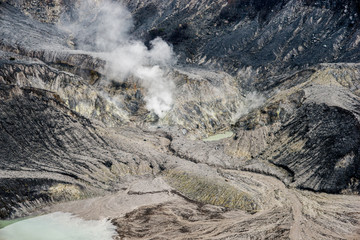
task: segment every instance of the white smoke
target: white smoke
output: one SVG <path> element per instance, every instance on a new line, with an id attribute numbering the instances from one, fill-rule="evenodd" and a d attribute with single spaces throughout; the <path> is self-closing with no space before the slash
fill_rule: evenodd
<path id="1" fill-rule="evenodd" d="M 239 118 L 247 114 L 252 110 L 261 106 L 265 103 L 266 99 L 264 96 L 257 92 L 248 92 L 245 96 L 243 103 L 237 110 L 237 111 L 232 117 L 232 121 L 230 121 L 234 124 L 237 120 L 238 122 Z"/>
<path id="2" fill-rule="evenodd" d="M 160 38 L 156 38 L 150 42 L 150 49 L 142 42 L 136 39 L 129 34 L 133 26 L 133 21 L 131 17 L 131 13 L 123 6 L 119 3 L 106 0 L 101 1 L 91 0 L 81 0 L 76 12 L 73 16 L 77 18 L 75 22 L 71 22 L 64 17 L 61 26 L 67 30 L 75 34 L 78 48 L 89 51 L 101 52 L 101 56 L 107 61 L 106 69 L 107 77 L 110 79 L 121 81 L 125 80 L 129 77 L 133 77 L 139 81 L 140 85 L 146 89 L 146 95 L 145 99 L 147 109 L 154 112 L 161 118 L 170 110 L 173 103 L 173 96 L 174 84 L 171 78 L 167 78 L 167 69 L 177 62 L 171 46 Z"/>

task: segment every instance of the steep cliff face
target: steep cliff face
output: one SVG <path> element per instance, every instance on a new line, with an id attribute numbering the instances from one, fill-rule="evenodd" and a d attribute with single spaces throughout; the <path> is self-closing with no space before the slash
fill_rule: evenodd
<path id="1" fill-rule="evenodd" d="M 282 91 L 272 97 L 260 108 L 241 118 L 235 125 L 239 130 L 233 140 L 229 140 L 228 153 L 238 156 L 258 158 L 272 163 L 287 170 L 292 177 L 291 185 L 302 188 L 328 192 L 353 191 L 358 192 L 358 149 L 359 113 L 358 78 L 359 64 L 324 64 L 313 69 L 314 73 L 304 78 L 294 86 L 292 86 L 294 79 L 290 78 L 284 81 L 280 87 Z M 251 143 L 252 139 L 258 139 Z"/>
<path id="2" fill-rule="evenodd" d="M 150 39 L 158 35 L 173 43 L 184 61 L 191 62 L 205 66 L 220 67 L 231 72 L 236 72 L 249 66 L 267 76 L 276 75 L 293 70 L 323 62 L 355 62 L 359 60 L 358 52 L 359 36 L 358 24 L 359 14 L 359 1 L 244 1 L 193 1 L 183 5 L 181 1 L 171 1 L 165 5 L 155 1 L 127 1 L 127 4 L 134 14 L 136 22 L 135 32 L 139 35 Z M 153 15 L 143 17 L 144 13 Z M 147 9 L 154 9 L 148 12 Z"/>
<path id="3" fill-rule="evenodd" d="M 21 209 L 18 214 L 21 215 L 25 212 L 45 203 L 55 200 L 70 199 L 78 199 L 108 189 L 106 185 L 113 181 L 115 176 L 110 169 L 118 155 L 111 151 L 112 147 L 103 137 L 99 135 L 90 121 L 64 106 L 60 98 L 56 93 L 29 87 L 21 88 L 13 85 L 1 84 L 0 104 L 1 112 L 1 154 L 2 158 L 1 165 L 1 187 L 3 194 L 1 200 L 2 218 L 17 213 L 16 209 Z"/>

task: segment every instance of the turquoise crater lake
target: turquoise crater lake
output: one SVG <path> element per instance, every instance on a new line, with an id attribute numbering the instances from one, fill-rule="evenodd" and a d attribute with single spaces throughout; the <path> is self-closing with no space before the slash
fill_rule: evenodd
<path id="1" fill-rule="evenodd" d="M 19 221 L 0 229 L 0 240 L 74 240 L 112 240 L 114 235 L 116 235 L 115 226 L 106 220 L 94 220 L 86 221 L 80 218 L 76 217 L 69 213 L 58 212 Z"/>

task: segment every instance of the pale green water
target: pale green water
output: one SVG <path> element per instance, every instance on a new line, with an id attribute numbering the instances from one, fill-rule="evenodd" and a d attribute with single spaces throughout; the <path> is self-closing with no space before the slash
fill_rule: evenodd
<path id="1" fill-rule="evenodd" d="M 116 235 L 115 228 L 110 222 L 105 220 L 95 221 L 86 221 L 66 213 L 57 212 L 50 214 L 32 218 L 17 222 L 0 229 L 0 240 L 112 240 L 112 236 Z"/>
<path id="2" fill-rule="evenodd" d="M 221 134 L 217 134 L 209 137 L 205 139 L 202 140 L 204 141 L 216 141 L 231 137 L 232 135 L 233 137 L 233 132 L 229 131 L 226 132 Z"/>
<path id="3" fill-rule="evenodd" d="M 27 217 L 25 218 L 21 218 L 10 220 L 0 220 L 0 229 L 1 229 L 9 225 L 13 224 L 17 222 L 22 221 L 26 219 L 28 219 L 31 217 Z"/>

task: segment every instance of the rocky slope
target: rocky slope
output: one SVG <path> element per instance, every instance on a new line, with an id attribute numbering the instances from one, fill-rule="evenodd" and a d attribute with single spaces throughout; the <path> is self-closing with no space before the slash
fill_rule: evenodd
<path id="1" fill-rule="evenodd" d="M 171 110 L 160 116 L 148 108 L 149 90 L 136 72 L 125 77 L 109 76 L 109 58 L 102 52 L 94 51 L 96 32 L 77 31 L 63 27 L 64 21 L 90 21 L 87 25 L 96 24 L 97 7 L 91 20 L 78 13 L 79 1 L 44 1 L 8 0 L 0 3 L 0 217 L 4 219 L 51 211 L 69 211 L 91 220 L 109 216 L 118 227 L 118 239 L 357 239 L 360 235 L 359 222 L 360 160 L 359 156 L 360 132 L 360 107 L 359 22 L 360 6 L 358 0 L 302 1 L 298 0 L 270 1 L 244 0 L 224 1 L 191 1 L 171 0 L 121 1 L 133 15 L 130 42 L 143 41 L 145 50 L 151 52 L 152 40 L 159 36 L 171 44 L 177 58 L 177 64 L 170 64 L 160 77 L 171 80 L 172 98 Z M 230 138 L 214 141 L 203 141 L 204 137 L 230 130 L 235 133 Z M 97 6 L 101 9 L 102 1 L 96 1 Z"/>
<path id="2" fill-rule="evenodd" d="M 180 53 L 185 61 L 196 63 L 208 67 L 218 66 L 231 72 L 235 72 L 250 67 L 254 71 L 266 76 L 270 76 L 288 73 L 293 70 L 323 62 L 355 62 L 359 60 L 358 51 L 359 37 L 358 22 L 359 16 L 359 1 L 298 1 L 294 0 L 276 1 L 247 1 L 243 0 L 225 1 L 211 1 L 207 0 L 186 2 L 174 0 L 164 4 L 160 1 L 125 1 L 134 14 L 135 22 L 135 32 L 146 39 L 159 35 L 171 42 Z"/>
<path id="3" fill-rule="evenodd" d="M 357 87 L 350 87 L 358 84 L 358 64 L 323 64 L 315 68 L 313 74 L 303 79 L 296 86 L 288 85 L 293 78 L 285 80 L 280 87 L 282 91 L 272 97 L 260 108 L 241 118 L 235 125 L 238 130 L 235 141 L 229 141 L 228 153 L 238 156 L 257 158 L 265 160 L 285 169 L 292 176 L 291 185 L 302 188 L 329 192 L 352 191 L 359 192 L 359 187 L 357 179 L 359 174 L 358 161 L 358 156 L 359 106 L 359 99 Z M 257 139 L 261 144 L 252 144 L 250 139 Z"/>

